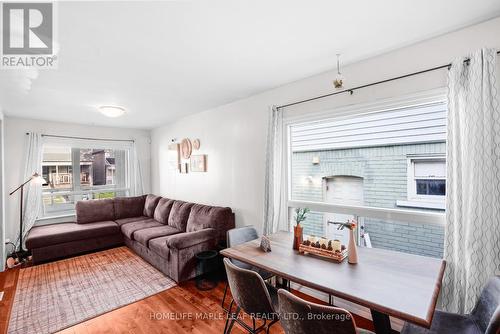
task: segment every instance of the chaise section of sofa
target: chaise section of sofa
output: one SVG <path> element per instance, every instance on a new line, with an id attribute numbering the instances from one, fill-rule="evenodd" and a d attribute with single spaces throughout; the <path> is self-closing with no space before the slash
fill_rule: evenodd
<path id="1" fill-rule="evenodd" d="M 173 279 L 178 282 L 190 279 L 196 275 L 196 264 L 195 255 L 202 251 L 214 249 L 225 243 L 226 231 L 235 227 L 234 214 L 230 208 L 210 206 L 163 198 L 152 194 L 143 196 L 98 200 L 81 201 L 76 204 L 77 222 L 39 226 L 32 228 L 27 237 L 26 246 L 32 252 L 34 264 L 54 259 L 117 246 L 124 243 L 151 264 Z"/>
<path id="2" fill-rule="evenodd" d="M 118 226 L 114 221 L 101 221 L 83 224 L 72 222 L 38 226 L 33 227 L 30 231 L 26 239 L 26 247 L 31 251 L 33 258 L 33 263 L 36 264 L 51 260 L 79 254 L 97 250 L 119 246 L 123 244 L 123 239 Z"/>

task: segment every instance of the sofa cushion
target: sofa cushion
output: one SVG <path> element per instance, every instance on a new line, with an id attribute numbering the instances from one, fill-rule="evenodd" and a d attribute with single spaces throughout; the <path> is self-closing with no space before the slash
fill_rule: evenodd
<path id="1" fill-rule="evenodd" d="M 133 217 L 142 216 L 144 209 L 146 196 L 137 196 L 135 197 L 119 197 L 114 199 L 115 219 L 120 219 Z"/>
<path id="2" fill-rule="evenodd" d="M 197 231 L 208 228 L 214 228 L 217 232 L 217 241 L 220 242 L 226 239 L 226 232 L 234 227 L 234 215 L 231 209 L 227 207 L 207 206 L 208 205 L 194 204 L 191 210 L 187 224 L 186 232 L 190 232 Z"/>
<path id="3" fill-rule="evenodd" d="M 176 228 L 184 232 L 186 229 L 187 223 L 191 209 L 191 207 L 195 204 L 181 201 L 174 201 L 169 217 L 168 221 L 168 225 Z"/>
<path id="4" fill-rule="evenodd" d="M 115 221 L 119 226 L 133 222 L 141 221 L 150 219 L 149 217 L 143 216 L 141 215 L 136 217 L 124 218 L 115 220 Z"/>
<path id="5" fill-rule="evenodd" d="M 168 260 L 169 258 L 170 249 L 168 247 L 166 243 L 166 240 L 172 236 L 165 236 L 163 237 L 156 238 L 149 240 L 149 249 L 155 253 L 163 258 Z"/>
<path id="6" fill-rule="evenodd" d="M 168 224 L 168 220 L 170 212 L 174 202 L 175 201 L 167 198 L 161 198 L 158 203 L 155 209 L 153 217 L 155 220 L 163 224 Z"/>
<path id="7" fill-rule="evenodd" d="M 228 221 L 232 215 L 231 209 L 226 207 L 220 207 L 210 206 L 198 204 L 194 204 L 191 210 L 187 224 L 186 232 L 190 232 L 197 231 L 202 229 L 211 228 L 218 230 L 220 229 L 225 231 L 231 228 L 226 226 Z"/>
<path id="8" fill-rule="evenodd" d="M 132 238 L 148 248 L 148 242 L 152 239 L 160 237 L 165 236 L 181 233 L 181 231 L 177 229 L 167 225 L 162 225 L 164 226 L 159 226 L 155 227 L 147 228 L 135 231 Z"/>
<path id="9" fill-rule="evenodd" d="M 47 225 L 35 226 L 30 230 L 26 239 L 26 247 L 29 249 L 44 247 L 68 242 L 82 240 L 115 234 L 119 234 L 120 230 L 117 224 L 112 221 L 103 221 L 98 222 L 79 224 L 73 222 L 65 223 L 59 223 Z"/>
<path id="10" fill-rule="evenodd" d="M 146 196 L 145 203 L 143 213 L 143 215 L 152 218 L 154 214 L 155 209 L 161 197 L 155 195 L 149 194 Z"/>
<path id="11" fill-rule="evenodd" d="M 114 208 L 114 199 L 100 199 L 98 200 L 88 200 L 78 201 L 76 204 L 76 209 L 77 223 L 81 224 L 86 223 L 105 221 L 111 221 L 115 219 Z"/>
<path id="12" fill-rule="evenodd" d="M 133 233 L 139 230 L 152 227 L 163 226 L 163 225 L 157 222 L 153 219 L 151 218 L 146 218 L 148 219 L 129 223 L 120 226 L 122 233 L 128 238 L 133 240 Z"/>
<path id="13" fill-rule="evenodd" d="M 168 248 L 173 249 L 182 249 L 194 246 L 201 243 L 209 242 L 213 242 L 215 246 L 215 241 L 217 237 L 217 230 L 210 228 L 192 232 L 182 233 L 170 236 L 166 241 Z"/>

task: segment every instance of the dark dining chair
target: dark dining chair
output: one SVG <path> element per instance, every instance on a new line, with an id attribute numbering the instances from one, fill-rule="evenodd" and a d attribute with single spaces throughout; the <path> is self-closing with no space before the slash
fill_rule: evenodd
<path id="1" fill-rule="evenodd" d="M 227 246 L 232 247 L 250 241 L 255 240 L 259 238 L 257 231 L 253 226 L 244 226 L 246 227 L 237 228 L 227 231 Z M 237 266 L 245 269 L 252 270 L 256 272 L 265 280 L 269 279 L 274 276 L 273 274 L 263 270 L 259 268 L 256 268 L 246 263 L 233 259 L 229 260 Z M 226 285 L 221 305 L 224 311 L 229 311 L 224 306 L 228 288 L 228 283 Z"/>
<path id="2" fill-rule="evenodd" d="M 367 334 L 372 332 L 357 327 L 352 316 L 347 310 L 331 306 L 321 305 L 309 302 L 298 297 L 286 290 L 280 289 L 278 292 L 280 321 L 286 334 L 360 334 L 362 333 Z"/>
<path id="3" fill-rule="evenodd" d="M 481 294 L 479 299 L 471 313 L 467 315 L 460 315 L 436 310 L 432 321 L 431 328 L 427 329 L 408 323 L 405 324 L 400 334 L 454 334 L 458 333 L 469 334 L 500 334 L 500 276 L 495 276 L 488 281 Z"/>
<path id="4" fill-rule="evenodd" d="M 235 322 L 237 322 L 250 333 L 254 334 L 264 330 L 268 333 L 272 325 L 279 321 L 279 317 L 277 312 L 278 304 L 276 288 L 266 284 L 261 276 L 254 271 L 241 268 L 233 264 L 229 259 L 225 258 L 224 263 L 226 270 L 229 285 L 233 299 L 230 305 L 224 331 L 225 334 L 230 333 L 233 327 Z M 253 327 L 251 327 L 238 317 L 242 309 L 247 314 L 252 318 Z M 263 324 L 256 328 L 256 319 L 262 320 Z M 232 311 L 234 303 L 236 307 L 235 313 Z"/>

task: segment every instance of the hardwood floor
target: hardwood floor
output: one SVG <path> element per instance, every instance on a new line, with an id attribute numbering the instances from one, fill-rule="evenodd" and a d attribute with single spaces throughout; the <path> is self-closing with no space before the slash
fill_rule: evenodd
<path id="1" fill-rule="evenodd" d="M 200 334 L 223 333 L 225 322 L 225 315 L 222 310 L 220 304 L 223 295 L 225 284 L 221 282 L 216 288 L 208 291 L 200 291 L 196 288 L 195 283 L 191 280 L 168 290 L 131 304 L 109 312 L 61 331 L 60 333 L 69 334 L 114 333 L 187 333 Z M 19 269 L 12 269 L 0 273 L 0 291 L 5 291 L 4 299 L 0 304 L 0 333 L 6 333 L 19 273 Z M 371 321 L 356 316 L 356 322 L 358 326 L 369 329 L 373 329 Z M 271 334 L 284 333 L 279 323 L 272 326 Z M 247 333 L 236 324 L 231 332 L 236 334 Z M 319 302 L 313 298 L 300 293 L 294 292 L 302 297 L 312 301 Z M 250 324 L 249 319 L 245 320 Z"/>
<path id="2" fill-rule="evenodd" d="M 0 333 L 7 333 L 7 327 L 10 316 L 10 313 L 14 299 L 18 276 L 19 274 L 19 269 L 10 269 L 0 273 L 0 291 L 4 291 L 4 295 L 2 300 L 0 303 Z"/>

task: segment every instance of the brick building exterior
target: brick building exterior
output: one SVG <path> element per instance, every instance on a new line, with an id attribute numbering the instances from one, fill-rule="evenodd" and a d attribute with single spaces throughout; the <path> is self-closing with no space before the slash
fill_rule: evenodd
<path id="1" fill-rule="evenodd" d="M 324 201 L 325 195 L 324 179 L 338 176 L 353 176 L 362 180 L 363 198 L 363 205 L 373 207 L 409 209 L 399 205 L 397 201 L 404 201 L 408 199 L 408 159 L 413 156 L 419 156 L 445 154 L 446 146 L 444 142 L 432 143 L 369 147 L 292 152 L 291 167 L 292 196 L 293 200 L 316 201 Z M 369 233 L 373 247 L 389 249 L 434 257 L 443 257 L 443 251 L 444 227 L 437 225 L 408 223 L 404 222 L 382 221 L 377 219 L 361 218 L 359 223 L 364 223 L 365 232 Z M 306 234 L 325 235 L 325 225 L 323 213 L 311 212 L 308 218 L 303 224 Z M 421 208 L 411 208 L 411 210 L 436 210 Z M 319 164 L 312 163 L 313 158 L 319 159 Z"/>

